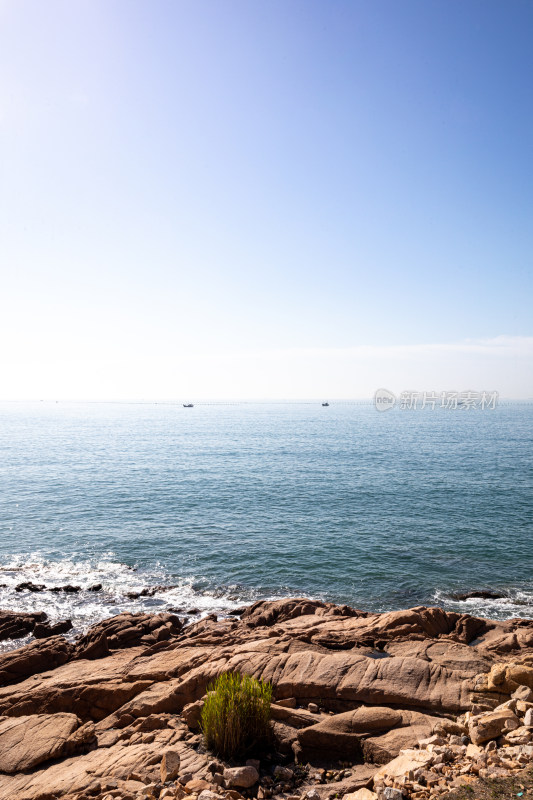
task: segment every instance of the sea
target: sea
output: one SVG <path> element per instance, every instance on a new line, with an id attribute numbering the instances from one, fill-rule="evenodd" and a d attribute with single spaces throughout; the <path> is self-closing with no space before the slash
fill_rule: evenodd
<path id="1" fill-rule="evenodd" d="M 197 403 L 190 409 L 179 403 L 87 403 L 45 402 L 0 404 L 0 609 L 44 611 L 52 622 L 71 618 L 74 637 L 99 620 L 124 611 L 151 612 L 171 610 L 193 621 L 209 613 L 224 615 L 256 600 L 303 596 L 379 612 L 425 604 L 498 619 L 533 616 L 533 404 L 508 401 L 489 409 L 394 409 L 378 414 L 371 401 L 331 401 L 327 408 L 319 402 Z M 500 597 L 456 599 L 471 592 L 490 591 Z M 19 587 L 27 582 L 45 587 L 39 593 Z M 50 591 L 65 585 L 80 587 L 74 592 Z M 0 643 L 4 651 L 25 641 Z"/>

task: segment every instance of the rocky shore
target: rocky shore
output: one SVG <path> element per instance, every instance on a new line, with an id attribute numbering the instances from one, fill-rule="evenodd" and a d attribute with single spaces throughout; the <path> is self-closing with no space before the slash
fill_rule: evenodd
<path id="1" fill-rule="evenodd" d="M 34 635 L 31 643 L 0 656 L 0 797 L 12 800 L 166 800 L 228 800 L 282 798 L 289 800 L 394 800 L 444 797 L 453 788 L 475 784 L 485 778 L 512 775 L 533 761 L 533 620 L 493 621 L 425 606 L 380 615 L 305 599 L 288 600 L 257 603 L 228 618 L 209 617 L 187 626 L 177 614 L 123 614 L 96 625 L 72 643 L 62 635 L 69 627 L 49 626 L 44 615 L 0 612 L 0 639 Z M 273 682 L 270 749 L 238 763 L 223 763 L 205 750 L 198 722 L 206 687 L 219 673 L 232 669 Z"/>

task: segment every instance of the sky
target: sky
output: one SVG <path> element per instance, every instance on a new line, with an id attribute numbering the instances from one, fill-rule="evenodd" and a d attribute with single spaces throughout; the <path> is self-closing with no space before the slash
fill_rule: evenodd
<path id="1" fill-rule="evenodd" d="M 533 4 L 528 0 L 348 0 L 0 0 L 0 399 L 157 399 L 362 398 L 383 386 L 393 390 L 497 390 L 504 397 L 533 398 L 532 276 L 533 272 Z"/>

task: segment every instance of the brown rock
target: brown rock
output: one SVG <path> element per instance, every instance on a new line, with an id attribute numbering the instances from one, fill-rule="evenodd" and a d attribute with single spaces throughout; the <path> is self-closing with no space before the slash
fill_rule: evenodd
<path id="1" fill-rule="evenodd" d="M 199 700 L 185 705 L 182 711 L 182 717 L 184 721 L 191 730 L 199 730 L 200 728 L 201 715 L 204 704 L 204 700 Z"/>
<path id="2" fill-rule="evenodd" d="M 378 800 L 378 795 L 374 792 L 366 788 L 363 788 L 351 793 L 344 795 L 343 800 Z"/>
<path id="3" fill-rule="evenodd" d="M 46 639 L 37 641 L 13 651 L 0 655 L 0 686 L 5 686 L 19 682 L 32 675 L 52 669 L 63 664 L 71 658 L 74 647 L 61 636 L 55 636 Z"/>
<path id="4" fill-rule="evenodd" d="M 140 613 L 136 614 L 125 612 L 121 614 L 92 626 L 87 633 L 79 639 L 76 648 L 76 657 L 84 658 L 105 656 L 109 650 L 120 649 L 138 646 L 146 636 L 154 637 L 155 642 L 178 636 L 182 627 L 182 621 L 176 615 L 165 613 L 153 615 Z M 88 653 L 94 652 L 96 647 L 102 652 L 101 656 L 93 655 L 89 657 Z"/>
<path id="5" fill-rule="evenodd" d="M 209 617 L 182 629 L 161 615 L 123 615 L 94 627 L 74 646 L 57 636 L 41 641 L 0 658 L 0 668 L 10 685 L 0 689 L 0 713 L 13 717 L 74 711 L 84 723 L 67 738 L 76 756 L 63 755 L 61 761 L 34 766 L 34 772 L 0 776 L 0 796 L 16 800 L 44 800 L 43 785 L 49 798 L 85 800 L 97 791 L 122 791 L 123 783 L 135 775 L 146 788 L 160 780 L 162 754 L 171 750 L 180 754 L 180 784 L 207 780 L 209 757 L 197 750 L 201 737 L 192 736 L 179 715 L 188 704 L 200 701 L 211 681 L 224 671 L 234 669 L 273 682 L 275 697 L 282 701 L 272 705 L 272 723 L 277 749 L 291 757 L 304 749 L 320 758 L 355 760 L 347 752 L 380 762 L 438 731 L 457 736 L 466 732 L 461 718 L 457 724 L 445 717 L 478 708 L 490 712 L 520 686 L 528 686 L 533 658 L 533 624 L 526 620 L 497 622 L 421 607 L 388 614 L 370 614 L 331 604 L 294 599 L 254 605 L 240 620 Z M 341 796 L 368 787 L 377 768 L 368 763 L 351 767 L 349 778 L 337 773 L 334 782 L 311 786 L 321 800 L 328 800 L 333 790 Z M 447 782 L 451 766 L 446 753 L 437 753 L 440 781 Z M 305 710 L 311 702 L 331 715 L 314 715 Z M 266 783 L 260 792 L 266 800 L 272 790 Z M 99 747 L 85 752 L 96 735 Z M 522 715 L 526 701 L 514 698 Z M 482 758 L 494 757 L 482 752 L 479 769 L 486 768 Z M 497 714 L 513 711 L 507 705 Z M 511 736 L 508 726 L 500 735 Z M 481 717 L 470 722 L 478 728 Z"/>
<path id="6" fill-rule="evenodd" d="M 374 775 L 374 786 L 378 785 L 380 782 L 384 782 L 388 779 L 394 779 L 402 777 L 412 771 L 423 769 L 431 764 L 433 759 L 433 755 L 427 751 L 411 750 L 407 750 L 398 756 L 387 764 L 381 767 Z"/>
<path id="7" fill-rule="evenodd" d="M 164 783 L 173 780 L 178 777 L 180 771 L 181 759 L 179 752 L 172 750 L 167 750 L 163 755 L 160 767 L 160 771 L 161 781 Z"/>
<path id="8" fill-rule="evenodd" d="M 509 709 L 504 709 L 473 718 L 469 723 L 469 734 L 471 739 L 474 744 L 480 744 L 500 736 L 505 729 L 509 731 L 519 727 L 520 723 L 515 714 Z"/>
<path id="9" fill-rule="evenodd" d="M 533 689 L 528 686 L 521 685 L 513 692 L 512 697 L 518 701 L 522 701 L 530 703 L 533 702 Z"/>
<path id="10" fill-rule="evenodd" d="M 298 731 L 298 740 L 303 752 L 303 757 L 310 757 L 312 753 L 333 756 L 340 751 L 346 759 L 355 759 L 364 754 L 366 761 L 382 764 L 397 756 L 402 748 L 415 746 L 420 739 L 430 735 L 436 722 L 437 718 L 410 711 L 403 712 L 385 707 L 372 707 L 362 706 L 354 711 L 342 713 L 328 718 L 314 726 Z"/>
<path id="11" fill-rule="evenodd" d="M 24 716 L 16 718 L 0 718 L 0 771 L 7 773 L 14 773 L 28 770 L 46 761 L 65 755 L 69 750 L 69 738 L 76 730 L 81 722 L 76 715 L 66 714 Z M 70 749 L 74 750 L 76 742 L 72 740 Z M 82 736 L 80 744 L 84 743 Z"/>
<path id="12" fill-rule="evenodd" d="M 242 767 L 225 768 L 223 775 L 226 788 L 249 788 L 259 781 L 259 773 L 253 766 L 244 766 Z"/>
<path id="13" fill-rule="evenodd" d="M 20 612 L 14 612 L 6 610 L 0 610 L 0 641 L 20 638 L 32 632 L 36 624 L 43 623 L 47 620 L 47 615 L 43 612 L 28 613 Z"/>
<path id="14" fill-rule="evenodd" d="M 194 778 L 185 784 L 185 790 L 189 793 L 199 794 L 205 790 L 212 790 L 212 784 L 211 784 L 204 780 L 196 778 Z"/>
<path id="15" fill-rule="evenodd" d="M 37 623 L 33 630 L 33 634 L 36 639 L 44 638 L 65 633 L 72 629 L 73 626 L 71 620 L 67 620 L 51 625 L 47 623 Z"/>

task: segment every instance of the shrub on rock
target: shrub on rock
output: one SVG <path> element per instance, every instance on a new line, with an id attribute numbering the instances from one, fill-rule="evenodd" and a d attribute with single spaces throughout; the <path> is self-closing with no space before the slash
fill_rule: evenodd
<path id="1" fill-rule="evenodd" d="M 266 739 L 268 734 L 272 691 L 271 684 L 234 672 L 221 674 L 209 688 L 201 713 L 201 727 L 208 749 L 227 759 L 248 751 Z"/>

